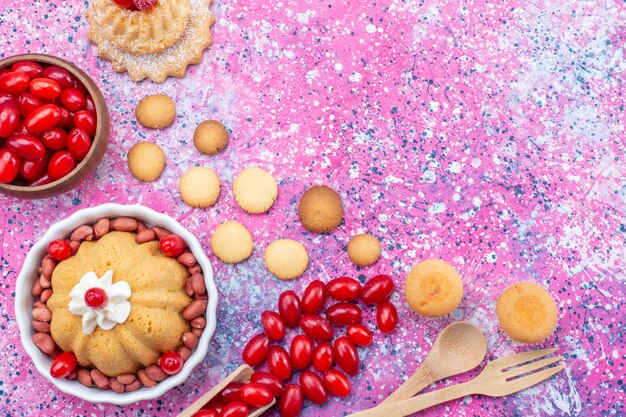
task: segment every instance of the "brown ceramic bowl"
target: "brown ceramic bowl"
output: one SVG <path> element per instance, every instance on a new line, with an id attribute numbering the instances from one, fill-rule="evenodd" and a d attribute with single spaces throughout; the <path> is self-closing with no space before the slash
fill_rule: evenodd
<path id="1" fill-rule="evenodd" d="M 93 80 L 84 72 L 73 64 L 59 58 L 43 54 L 23 54 L 0 60 L 0 68 L 8 67 L 17 62 L 29 60 L 44 64 L 56 65 L 67 70 L 86 87 L 94 102 L 96 111 L 97 127 L 90 151 L 84 159 L 78 163 L 74 170 L 64 177 L 58 180 L 44 185 L 31 187 L 0 183 L 0 193 L 28 199 L 39 199 L 61 194 L 79 185 L 82 180 L 96 169 L 104 154 L 109 140 L 110 130 L 110 118 L 108 108 L 101 92 Z"/>

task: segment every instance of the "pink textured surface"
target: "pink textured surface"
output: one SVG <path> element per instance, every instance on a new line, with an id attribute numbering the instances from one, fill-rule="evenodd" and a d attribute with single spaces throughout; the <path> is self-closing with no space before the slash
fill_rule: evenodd
<path id="1" fill-rule="evenodd" d="M 392 297 L 400 313 L 400 327 L 390 336 L 375 335 L 375 344 L 361 351 L 362 372 L 352 380 L 353 394 L 343 401 L 333 399 L 322 407 L 308 404 L 301 415 L 327 417 L 342 415 L 374 405 L 393 390 L 420 363 L 440 329 L 457 319 L 472 321 L 486 331 L 490 359 L 528 348 L 510 341 L 496 323 L 495 301 L 506 285 L 526 279 L 547 286 L 559 305 L 559 329 L 542 346 L 558 345 L 566 358 L 567 370 L 539 386 L 503 399 L 469 397 L 422 413 L 429 416 L 624 415 L 625 319 L 626 184 L 624 120 L 624 31 L 625 7 L 620 1 L 465 1 L 299 2 L 219 1 L 211 7 L 217 17 L 214 44 L 182 80 L 171 79 L 163 84 L 134 83 L 100 59 L 86 39 L 85 2 L 4 0 L 0 4 L 0 56 L 41 51 L 75 61 L 99 83 L 111 109 L 112 140 L 102 164 L 78 189 L 56 198 L 31 202 L 1 196 L 0 373 L 0 413 L 11 416 L 102 415 L 175 415 L 238 365 L 243 343 L 260 329 L 259 313 L 274 307 L 279 292 L 293 287 L 298 293 L 315 277 L 326 281 L 340 274 L 368 277 L 384 272 L 394 276 L 397 290 Z M 13 309 L 15 280 L 27 251 L 49 225 L 80 208 L 111 202 L 146 205 L 175 217 L 201 240 L 214 265 L 220 295 L 218 328 L 206 358 L 186 383 L 158 400 L 122 407 L 86 403 L 62 394 L 37 373 L 21 346 Z M 401 288 L 407 272 L 419 259 L 441 257 L 457 267 L 466 285 L 462 305 L 448 317 L 434 320 L 417 317 L 407 306 Z M 313 183 L 326 183 L 340 192 L 346 209 L 343 225 L 331 235 L 306 233 L 298 222 L 296 208 L 301 193 Z M 270 170 L 280 182 L 279 199 L 267 215 L 248 216 L 233 202 L 232 177 L 251 164 Z M 282 283 L 265 271 L 262 253 L 269 242 L 282 236 L 300 240 L 310 252 L 311 264 L 302 279 Z M 256 241 L 253 256 L 239 265 L 225 266 L 210 253 L 209 237 L 217 224 L 235 218 L 248 227 Z M 222 179 L 222 194 L 216 206 L 206 210 L 191 209 L 178 198 L 177 180 L 185 170 L 194 165 L 212 166 Z M 139 140 L 156 142 L 166 150 L 168 165 L 162 177 L 154 183 L 140 184 L 129 175 L 125 160 L 128 149 Z M 153 132 L 137 125 L 133 112 L 138 100 L 150 93 L 166 93 L 175 99 L 179 113 L 173 127 Z M 205 118 L 221 120 L 232 133 L 230 146 L 223 153 L 210 157 L 199 154 L 191 144 L 194 127 Z M 372 267 L 356 271 L 344 251 L 351 234 L 368 231 L 382 238 L 384 256 Z M 466 380 L 466 375 L 438 385 Z M 373 327 L 371 311 L 365 321 Z"/>

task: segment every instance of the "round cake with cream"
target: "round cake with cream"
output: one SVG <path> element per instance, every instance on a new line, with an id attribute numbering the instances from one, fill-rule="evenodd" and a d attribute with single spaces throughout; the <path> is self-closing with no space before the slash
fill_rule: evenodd
<path id="1" fill-rule="evenodd" d="M 155 240 L 140 244 L 136 242 L 135 234 L 122 231 L 111 231 L 96 241 L 82 241 L 76 254 L 58 263 L 52 274 L 53 293 L 47 303 L 52 315 L 50 323 L 50 334 L 60 349 L 67 352 L 74 352 L 80 366 L 87 368 L 95 368 L 110 377 L 136 372 L 154 363 L 167 351 L 174 351 L 182 346 L 181 336 L 190 330 L 190 323 L 183 318 L 183 311 L 192 301 L 184 289 L 190 274 L 185 266 L 175 259 L 165 256 L 159 249 L 159 242 Z"/>

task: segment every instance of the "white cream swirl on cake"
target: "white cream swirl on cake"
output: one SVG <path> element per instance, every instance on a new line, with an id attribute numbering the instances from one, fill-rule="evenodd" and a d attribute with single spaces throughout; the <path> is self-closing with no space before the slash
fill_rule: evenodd
<path id="1" fill-rule="evenodd" d="M 83 332 L 87 335 L 91 335 L 97 326 L 105 330 L 111 330 L 115 325 L 124 323 L 129 316 L 131 307 L 129 302 L 127 301 L 131 294 L 130 287 L 127 282 L 121 280 L 112 284 L 113 271 L 109 270 L 100 279 L 95 272 L 90 271 L 85 274 L 69 293 L 71 300 L 68 304 L 69 310 L 74 314 L 82 317 Z"/>

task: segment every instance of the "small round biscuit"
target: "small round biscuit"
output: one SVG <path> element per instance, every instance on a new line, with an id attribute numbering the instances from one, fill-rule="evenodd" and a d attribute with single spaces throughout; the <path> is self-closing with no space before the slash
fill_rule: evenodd
<path id="1" fill-rule="evenodd" d="M 253 240 L 248 230 L 240 223 L 234 220 L 230 220 L 217 227 L 211 238 L 211 246 L 213 253 L 225 263 L 237 263 L 246 259 L 252 254 L 253 248 Z"/>
<path id="2" fill-rule="evenodd" d="M 332 189 L 326 186 L 313 186 L 306 191 L 302 196 L 298 208 L 298 212 L 302 225 L 308 230 L 319 233 L 327 233 L 332 231 L 341 223 L 343 214 L 342 202 L 340 196 Z"/>
<path id="3" fill-rule="evenodd" d="M 270 209 L 277 197 L 278 189 L 277 183 L 273 176 L 264 170 L 257 167 L 250 167 L 241 172 L 234 181 L 233 186 L 233 192 L 236 200 L 239 206 L 246 211 L 253 214 L 262 213 Z"/>
<path id="4" fill-rule="evenodd" d="M 419 263 L 409 272 L 405 284 L 405 295 L 410 307 L 419 314 L 429 317 L 437 317 L 449 314 L 460 304 L 463 293 L 463 285 L 460 277 L 456 270 L 449 264 L 443 260 L 435 259 L 429 259 Z"/>
<path id="5" fill-rule="evenodd" d="M 189 169 L 181 178 L 179 182 L 179 192 L 184 202 L 193 207 L 208 207 L 213 205 L 217 200 L 221 190 L 218 176 L 213 169 L 200 166 Z"/>
<path id="6" fill-rule="evenodd" d="M 203 153 L 212 155 L 223 151 L 229 142 L 229 133 L 222 123 L 214 120 L 208 120 L 203 122 L 195 129 L 193 138 L 196 148 Z"/>
<path id="7" fill-rule="evenodd" d="M 132 147 L 128 154 L 128 165 L 131 173 L 137 180 L 148 182 L 156 180 L 161 174 L 165 166 L 166 160 L 165 154 L 159 146 L 155 144 L 147 142 L 139 142 Z"/>
<path id="8" fill-rule="evenodd" d="M 273 274 L 279 278 L 284 280 L 288 280 L 296 278 L 302 275 L 308 266 L 308 254 L 304 246 L 300 243 L 294 240 L 288 239 L 278 239 L 269 244 L 265 252 L 265 261 L 267 269 Z"/>
<path id="9" fill-rule="evenodd" d="M 497 300 L 496 311 L 500 324 L 506 333 L 514 340 L 525 343 L 536 343 L 544 340 L 552 333 L 556 326 L 558 318 L 556 304 L 548 292 L 540 285 L 530 282 L 519 282 L 508 287 Z"/>
<path id="10" fill-rule="evenodd" d="M 176 111 L 175 104 L 171 98 L 162 94 L 158 94 L 145 97 L 140 101 L 136 108 L 135 113 L 137 119 L 139 123 L 146 127 L 154 129 L 160 129 L 168 126 L 173 123 L 176 115 Z"/>
<path id="11" fill-rule="evenodd" d="M 381 252 L 381 246 L 379 241 L 374 236 L 367 234 L 360 234 L 352 237 L 348 244 L 347 249 L 348 255 L 351 261 L 356 265 L 360 267 L 363 267 L 371 265 L 379 259 Z"/>

